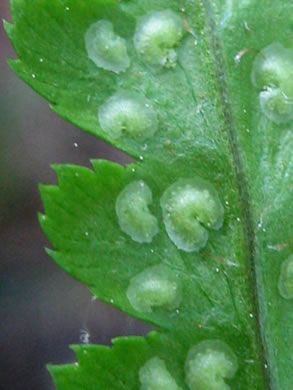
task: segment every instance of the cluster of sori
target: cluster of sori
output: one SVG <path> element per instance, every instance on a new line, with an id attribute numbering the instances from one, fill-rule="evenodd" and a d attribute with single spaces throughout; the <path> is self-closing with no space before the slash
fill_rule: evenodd
<path id="1" fill-rule="evenodd" d="M 253 67 L 252 76 L 252 82 L 259 92 L 259 96 L 260 106 L 263 113 L 267 118 L 276 123 L 286 123 L 293 119 L 293 49 L 284 48 L 280 43 L 273 43 L 264 49 L 256 56 Z"/>
<path id="2" fill-rule="evenodd" d="M 208 236 L 208 229 L 218 230 L 222 227 L 224 216 L 224 209 L 215 188 L 207 181 L 198 177 L 185 179 L 181 178 L 167 188 L 161 197 L 160 203 L 162 211 L 163 221 L 168 235 L 177 248 L 186 252 L 198 251 L 207 244 Z M 130 183 L 124 188 L 118 196 L 116 202 L 116 211 L 121 229 L 135 241 L 141 243 L 150 243 L 159 231 L 157 218 L 151 212 L 149 207 L 152 202 L 152 192 L 149 186 L 143 180 L 139 180 Z"/>
<path id="3" fill-rule="evenodd" d="M 137 28 L 133 38 L 133 43 L 137 53 L 146 64 L 157 67 L 172 67 L 176 66 L 177 56 L 176 48 L 183 37 L 186 30 L 184 24 L 183 18 L 172 10 L 169 9 L 150 13 L 140 19 L 137 24 Z M 119 73 L 125 71 L 131 64 L 127 48 L 128 43 L 126 40 L 115 33 L 112 22 L 105 20 L 101 20 L 91 25 L 86 32 L 85 37 L 86 50 L 90 59 L 99 67 L 112 72 Z"/>
<path id="4" fill-rule="evenodd" d="M 255 58 L 252 73 L 252 81 L 254 85 L 259 91 L 259 96 L 260 106 L 264 115 L 270 120 L 278 124 L 285 124 L 293 119 L 293 49 L 285 48 L 279 43 L 273 43 L 261 51 Z M 293 255 L 284 261 L 281 265 L 278 288 L 281 296 L 286 299 L 293 299 Z"/>
<path id="5" fill-rule="evenodd" d="M 168 187 L 161 197 L 162 219 L 168 235 L 177 248 L 186 252 L 198 251 L 207 244 L 208 236 L 208 229 L 218 229 L 223 225 L 224 210 L 216 191 L 210 183 L 198 177 L 190 179 L 180 179 Z M 159 264 L 150 267 L 132 278 L 126 295 L 134 309 L 139 312 L 151 312 L 154 308 L 168 310 L 176 309 L 180 305 L 181 299 L 181 289 L 178 276 L 174 270 L 163 264 Z M 149 186 L 142 180 L 136 180 L 125 186 L 116 199 L 116 212 L 121 230 L 138 243 L 151 243 L 153 239 L 159 232 L 159 225 L 158 220 L 151 212 L 149 207 L 152 202 L 152 192 Z"/>
<path id="6" fill-rule="evenodd" d="M 139 57 L 146 65 L 156 69 L 175 68 L 177 60 L 177 48 L 186 31 L 183 18 L 172 10 L 168 9 L 144 15 L 138 22 L 132 43 Z M 134 139 L 142 140 L 151 137 L 156 131 L 158 127 L 157 115 L 150 101 L 141 93 L 119 90 L 111 96 L 99 107 L 98 116 L 100 127 L 107 136 L 115 140 L 123 136 Z M 112 22 L 105 20 L 99 20 L 88 28 L 85 35 L 85 43 L 88 56 L 99 68 L 116 73 L 125 72 L 131 65 L 127 47 L 130 43 L 115 33 Z"/>
<path id="7" fill-rule="evenodd" d="M 224 380 L 233 378 L 238 368 L 238 364 L 236 356 L 230 348 L 225 342 L 218 340 L 204 340 L 194 346 L 192 346 L 187 355 L 184 368 L 185 372 L 185 382 L 190 390 L 229 390 L 230 386 Z M 167 368 L 165 361 L 157 357 L 153 357 L 145 363 L 139 372 L 140 386 L 140 390 L 181 390 L 182 388 L 177 385 L 176 381 Z"/>

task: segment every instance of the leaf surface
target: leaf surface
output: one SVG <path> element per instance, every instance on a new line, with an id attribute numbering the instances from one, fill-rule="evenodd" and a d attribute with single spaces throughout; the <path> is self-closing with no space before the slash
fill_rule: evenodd
<path id="1" fill-rule="evenodd" d="M 291 111 L 293 62 L 291 56 L 293 28 L 291 18 L 293 8 L 290 0 L 268 3 L 264 0 L 216 1 L 135 0 L 118 2 L 110 1 L 12 0 L 13 25 L 6 24 L 6 30 L 20 59 L 10 63 L 18 75 L 51 102 L 53 110 L 82 129 L 109 142 L 137 159 L 137 163 L 124 168 L 106 161 L 93 161 L 93 169 L 67 165 L 54 167 L 58 177 L 58 186 L 40 186 L 46 213 L 39 219 L 55 250 L 49 251 L 54 260 L 69 273 L 89 286 L 95 296 L 127 313 L 158 326 L 161 331 L 146 338 L 131 338 L 117 341 L 112 349 L 96 346 L 74 347 L 80 364 L 51 369 L 60 390 L 72 389 L 113 388 L 137 389 L 139 385 L 139 369 L 154 356 L 163 360 L 180 388 L 187 389 L 184 365 L 189 349 L 203 340 L 221 340 L 231 348 L 237 357 L 239 367 L 234 378 L 224 380 L 234 389 L 267 389 L 288 390 L 293 382 L 292 327 L 293 313 L 292 300 L 281 297 L 278 287 L 281 264 L 292 254 L 292 193 L 293 143 Z M 199 177 L 213 186 L 224 208 L 224 223 L 220 229 L 208 229 L 208 242 L 201 250 L 188 252 L 179 248 L 170 237 L 160 203 L 165 192 L 173 184 L 183 179 L 193 180 Z M 178 58 L 172 66 L 155 67 L 135 46 L 135 31 L 150 13 L 158 13 L 169 9 L 180 18 L 184 27 L 183 36 L 172 46 L 171 63 L 175 51 Z M 127 186 L 136 181 L 143 181 L 153 194 L 147 210 L 157 219 L 158 232 L 150 242 L 137 242 L 121 229 L 115 206 L 118 197 Z M 155 306 L 150 310 L 138 310 L 129 297 L 129 287 L 134 278 L 160 263 L 171 273 L 180 287 L 181 301 L 177 308 Z M 135 132 L 151 118 L 150 109 L 156 113 L 158 127 L 142 137 L 125 130 L 123 121 L 121 134 L 115 134 L 120 122 L 110 131 L 105 130 L 98 112 L 108 99 L 120 91 L 147 99 L 146 110 L 134 125 Z M 104 20 L 112 22 L 115 33 L 125 40 L 131 66 L 118 73 L 98 66 L 88 56 L 85 37 L 90 25 Z M 267 75 L 264 70 L 255 76 L 260 63 L 266 63 L 274 55 L 275 61 Z M 265 107 L 262 98 L 280 89 L 281 93 Z"/>

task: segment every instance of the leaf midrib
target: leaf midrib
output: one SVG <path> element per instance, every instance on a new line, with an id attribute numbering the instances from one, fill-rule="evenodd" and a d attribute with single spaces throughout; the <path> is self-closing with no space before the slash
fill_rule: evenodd
<path id="1" fill-rule="evenodd" d="M 203 9 L 205 13 L 207 28 L 207 32 L 210 38 L 211 52 L 214 58 L 215 70 L 220 96 L 220 101 L 222 105 L 223 117 L 226 126 L 233 162 L 240 200 L 240 205 L 243 218 L 244 232 L 246 239 L 245 241 L 247 245 L 249 260 L 252 272 L 249 273 L 249 278 L 253 294 L 253 304 L 255 308 L 257 327 L 256 339 L 258 343 L 260 357 L 262 361 L 263 375 L 266 386 L 268 390 L 274 390 L 273 378 L 270 374 L 270 367 L 266 352 L 267 350 L 263 331 L 262 320 L 264 317 L 261 303 L 259 297 L 263 295 L 257 290 L 262 286 L 261 281 L 260 267 L 257 264 L 256 242 L 255 237 L 250 199 L 244 166 L 241 156 L 238 139 L 236 132 L 236 127 L 230 103 L 224 59 L 222 46 L 218 37 L 214 14 L 210 0 L 200 0 Z"/>

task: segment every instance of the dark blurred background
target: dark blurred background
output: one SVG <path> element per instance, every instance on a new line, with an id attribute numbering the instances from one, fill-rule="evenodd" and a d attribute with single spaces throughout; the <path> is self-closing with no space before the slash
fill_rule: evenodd
<path id="1" fill-rule="evenodd" d="M 91 297 L 86 287 L 74 280 L 57 267 L 45 253 L 44 247 L 50 246 L 40 229 L 37 219 L 37 212 L 42 209 L 38 188 L 38 182 L 56 184 L 56 178 L 49 165 L 53 163 L 72 163 L 90 166 L 89 162 L 90 158 L 104 158 L 124 164 L 131 159 L 104 143 L 80 131 L 51 112 L 47 103 L 14 75 L 5 61 L 15 56 L 1 24 L 0 29 L 0 390 L 50 390 L 55 389 L 46 368 L 47 363 L 65 363 L 74 361 L 74 356 L 68 345 L 86 341 L 88 335 L 91 343 L 110 344 L 111 338 L 121 335 L 136 334 L 145 334 L 148 327 L 97 301 L 91 301 Z M 0 0 L 0 17 L 10 21 L 9 0 Z"/>

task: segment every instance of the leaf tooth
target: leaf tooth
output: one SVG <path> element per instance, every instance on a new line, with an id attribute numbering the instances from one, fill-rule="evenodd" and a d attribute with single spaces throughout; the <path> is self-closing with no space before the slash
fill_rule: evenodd
<path id="1" fill-rule="evenodd" d="M 113 178 L 112 180 L 120 179 L 125 173 L 125 172 L 124 168 L 120 165 L 119 164 L 102 159 L 92 159 L 91 163 L 94 169 L 94 171 L 98 179 L 104 181 L 107 176 Z"/>
<path id="2" fill-rule="evenodd" d="M 12 35 L 14 31 L 14 25 L 3 19 L 3 25 L 4 29 L 8 36 L 11 41 L 13 37 Z"/>

